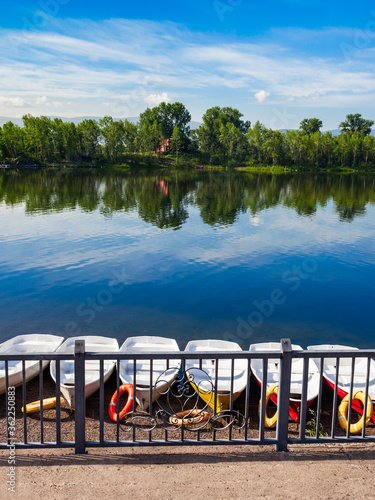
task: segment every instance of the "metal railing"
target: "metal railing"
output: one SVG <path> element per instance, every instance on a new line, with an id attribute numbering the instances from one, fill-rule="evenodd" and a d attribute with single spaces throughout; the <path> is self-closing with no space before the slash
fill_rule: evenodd
<path id="1" fill-rule="evenodd" d="M 275 445 L 278 451 L 287 451 L 288 444 L 311 443 L 375 442 L 375 435 L 365 417 L 360 434 L 352 435 L 350 424 L 355 411 L 367 415 L 371 401 L 368 397 L 371 378 L 371 365 L 375 350 L 321 351 L 293 351 L 290 339 L 281 339 L 281 351 L 204 352 L 132 353 L 86 353 L 84 341 L 76 341 L 74 354 L 55 353 L 51 354 L 0 355 L 0 361 L 5 363 L 5 395 L 0 396 L 0 409 L 5 398 L 5 406 L 0 415 L 0 449 L 6 449 L 11 442 L 18 448 L 72 447 L 79 455 L 90 447 L 134 446 L 216 445 Z M 117 419 L 115 423 L 108 418 L 108 402 L 111 394 L 106 393 L 104 378 L 104 362 L 114 359 L 118 371 L 107 384 L 118 391 L 121 385 L 119 374 L 121 361 L 127 360 L 133 367 L 133 384 L 137 391 L 137 360 L 150 362 L 149 405 L 148 410 L 138 409 L 135 397 L 131 411 L 121 420 L 119 416 L 121 403 L 117 397 L 116 409 Z M 323 373 L 324 361 L 334 358 L 336 367 L 335 380 L 339 379 L 341 362 L 349 359 L 349 396 L 346 432 L 338 424 L 339 404 L 338 383 L 336 382 L 331 393 L 325 386 Z M 277 402 L 277 420 L 275 428 L 266 428 L 268 392 L 267 383 L 260 384 L 251 376 L 251 362 L 261 359 L 263 380 L 267 380 L 270 359 L 279 363 Z M 38 394 L 42 410 L 30 422 L 26 412 L 21 413 L 19 406 L 26 407 L 29 386 L 36 381 L 26 382 L 26 361 L 39 361 L 39 379 Z M 52 420 L 43 409 L 44 387 L 43 360 L 56 362 L 56 411 Z M 61 363 L 66 360 L 74 361 L 75 388 L 74 411 L 62 407 L 60 400 L 61 378 Z M 98 395 L 94 396 L 92 416 L 86 416 L 87 402 L 85 392 L 85 362 L 98 362 L 99 370 Z M 177 369 L 178 375 L 173 383 L 154 399 L 153 392 L 159 385 L 153 381 L 152 366 L 160 360 L 167 361 L 166 370 Z M 22 384 L 16 393 L 15 418 L 9 416 L 9 363 L 22 360 Z M 362 388 L 364 407 L 354 406 L 355 372 L 357 358 L 367 358 L 365 380 Z M 301 392 L 294 422 L 290 417 L 290 406 L 296 395 L 291 393 L 293 378 L 293 362 L 296 358 L 302 362 Z M 229 367 L 230 388 L 223 408 L 217 404 L 223 395 L 220 389 L 220 360 L 226 360 Z M 309 368 L 312 359 L 318 362 L 318 394 L 312 403 L 308 399 Z M 240 361 L 247 366 L 245 385 L 240 395 L 234 393 L 234 382 L 237 376 L 236 365 Z M 206 384 L 204 390 L 194 382 L 194 378 L 186 368 L 186 363 L 196 359 L 197 368 L 205 375 Z M 209 377 L 202 364 L 206 360 L 212 361 L 214 375 Z M 75 439 L 63 439 L 62 427 L 68 433 Z M 33 435 L 38 434 L 38 440 L 28 438 L 31 424 Z M 68 412 L 69 417 L 62 422 L 62 412 Z M 208 381 L 211 385 L 211 390 L 206 389 Z M 95 433 L 96 439 L 89 436 Z M 55 437 L 46 439 L 46 435 Z"/>

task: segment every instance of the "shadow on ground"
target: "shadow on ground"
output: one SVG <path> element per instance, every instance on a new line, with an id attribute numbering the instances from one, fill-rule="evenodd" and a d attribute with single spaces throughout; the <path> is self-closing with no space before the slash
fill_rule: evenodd
<path id="1" fill-rule="evenodd" d="M 238 451 L 234 452 L 215 450 L 211 452 L 193 452 L 163 453 L 158 447 L 146 453 L 139 452 L 125 453 L 119 453 L 108 449 L 100 453 L 88 451 L 85 455 L 75 455 L 74 452 L 60 453 L 43 451 L 43 454 L 31 452 L 27 456 L 25 450 L 16 456 L 17 466 L 44 467 L 86 465 L 134 465 L 150 465 L 203 464 L 215 464 L 235 462 L 284 462 L 303 461 L 316 462 L 349 460 L 353 461 L 374 460 L 374 449 L 351 449 L 342 447 L 338 449 L 314 450 L 293 450 L 286 453 L 273 451 Z M 0 462 L 0 467 L 9 467 L 6 459 Z"/>

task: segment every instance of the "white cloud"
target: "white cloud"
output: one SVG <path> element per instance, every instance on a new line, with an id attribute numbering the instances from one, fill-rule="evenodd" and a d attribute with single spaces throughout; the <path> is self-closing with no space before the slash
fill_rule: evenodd
<path id="1" fill-rule="evenodd" d="M 264 90 L 258 91 L 260 92 L 255 93 L 255 97 L 258 101 L 259 103 L 263 103 L 267 98 L 270 94 L 270 93 Z"/>
<path id="2" fill-rule="evenodd" d="M 43 97 L 37 97 L 35 102 L 36 104 L 36 106 L 44 106 L 49 107 L 58 108 L 62 106 L 62 103 L 57 101 L 53 101 L 49 100 L 46 96 L 41 96 Z"/>
<path id="3" fill-rule="evenodd" d="M 171 99 L 170 98 L 166 92 L 164 92 L 160 94 L 151 94 L 144 98 L 144 100 L 147 104 L 151 105 L 156 106 L 163 102 L 169 103 Z"/>
<path id="4" fill-rule="evenodd" d="M 26 103 L 25 99 L 22 98 L 18 96 L 16 97 L 8 97 L 0 96 L 0 105 L 10 108 L 20 108 L 24 107 L 27 103 Z"/>
<path id="5" fill-rule="evenodd" d="M 37 97 L 36 100 L 36 105 L 45 105 L 47 101 L 48 100 L 46 96 L 42 96 L 44 97 Z"/>

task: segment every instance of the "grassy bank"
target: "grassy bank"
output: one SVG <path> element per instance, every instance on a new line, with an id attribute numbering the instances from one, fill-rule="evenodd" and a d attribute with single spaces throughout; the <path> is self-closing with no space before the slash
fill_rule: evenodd
<path id="1" fill-rule="evenodd" d="M 6 164 L 0 165 L 0 170 L 10 170 L 55 169 L 78 169 L 109 169 L 127 171 L 147 171 L 157 170 L 174 171 L 179 170 L 184 171 L 188 170 L 193 171 L 235 171 L 240 172 L 281 174 L 290 173 L 356 173 L 375 173 L 375 169 L 351 169 L 339 167 L 326 169 L 306 167 L 308 168 L 258 166 L 256 167 L 242 166 L 231 168 L 220 165 L 200 165 L 198 164 L 194 166 L 181 164 L 178 165 L 161 163 L 142 163 L 134 164 L 115 162 L 117 163 L 100 164 L 70 163 L 58 164 L 54 163 L 50 164 Z"/>
<path id="2" fill-rule="evenodd" d="M 204 170 L 215 170 L 219 171 L 232 170 L 247 172 L 265 172 L 269 173 L 318 172 L 337 173 L 370 172 L 375 172 L 375 167 L 362 168 L 364 167 L 351 168 L 340 165 L 333 165 L 324 168 L 319 166 L 309 165 L 278 165 L 256 164 L 252 161 L 237 163 L 223 164 L 217 163 L 211 163 L 206 155 L 181 155 L 177 157 L 169 154 L 124 154 L 115 161 L 110 161 L 100 156 L 93 161 L 87 162 L 70 162 L 64 161 L 43 163 L 45 162 L 26 161 L 21 158 L 14 159 L 10 161 L 0 164 L 0 168 L 7 169 L 17 168 L 19 169 L 42 168 L 113 168 L 125 170 L 150 170 L 157 169 Z"/>

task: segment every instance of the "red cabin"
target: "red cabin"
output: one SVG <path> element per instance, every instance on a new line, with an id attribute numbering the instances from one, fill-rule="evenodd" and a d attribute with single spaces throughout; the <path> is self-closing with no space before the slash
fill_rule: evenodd
<path id="1" fill-rule="evenodd" d="M 158 152 L 164 152 L 168 153 L 170 150 L 170 139 L 166 139 L 164 140 L 159 142 L 157 148 L 158 148 Z"/>

